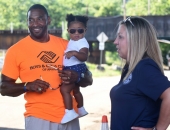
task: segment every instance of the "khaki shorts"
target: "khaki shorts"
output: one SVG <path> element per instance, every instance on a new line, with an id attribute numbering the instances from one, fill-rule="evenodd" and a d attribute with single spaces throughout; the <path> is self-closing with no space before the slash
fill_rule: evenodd
<path id="1" fill-rule="evenodd" d="M 45 120 L 31 116 L 27 117 L 25 119 L 25 130 L 80 130 L 79 121 L 78 119 L 74 119 L 74 120 L 69 122 L 65 124 L 61 124 L 55 123 Z"/>

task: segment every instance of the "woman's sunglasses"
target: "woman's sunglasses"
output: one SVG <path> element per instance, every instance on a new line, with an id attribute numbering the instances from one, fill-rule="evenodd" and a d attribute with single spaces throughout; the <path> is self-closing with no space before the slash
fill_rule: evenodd
<path id="1" fill-rule="evenodd" d="M 122 21 L 125 23 L 128 21 L 130 22 L 133 27 L 134 25 L 131 20 L 131 16 L 129 17 L 125 20 Z"/>
<path id="2" fill-rule="evenodd" d="M 68 32 L 72 34 L 76 33 L 76 31 L 80 34 L 84 33 L 85 30 L 83 29 L 71 29 L 67 31 L 70 31 Z"/>

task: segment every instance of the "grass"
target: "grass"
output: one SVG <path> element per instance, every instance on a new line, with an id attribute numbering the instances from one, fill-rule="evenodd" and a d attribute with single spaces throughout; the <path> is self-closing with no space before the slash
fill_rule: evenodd
<path id="1" fill-rule="evenodd" d="M 113 68 L 114 67 L 104 64 L 106 65 L 101 65 L 104 69 L 105 70 L 101 70 L 97 69 L 98 65 L 89 63 L 86 63 L 89 69 L 92 73 L 93 77 L 105 77 L 112 76 L 116 76 L 120 75 L 121 71 Z"/>
<path id="2" fill-rule="evenodd" d="M 98 65 L 96 64 L 94 64 L 87 62 L 86 63 L 90 71 L 92 72 L 94 78 L 95 77 L 105 77 L 112 76 L 116 76 L 121 74 L 120 67 L 121 63 L 121 59 L 119 57 L 117 53 L 114 53 L 107 51 L 105 52 L 106 64 L 103 64 L 100 66 L 104 67 L 104 70 L 100 70 L 96 68 L 98 68 Z M 119 66 L 119 71 L 118 69 Z"/>

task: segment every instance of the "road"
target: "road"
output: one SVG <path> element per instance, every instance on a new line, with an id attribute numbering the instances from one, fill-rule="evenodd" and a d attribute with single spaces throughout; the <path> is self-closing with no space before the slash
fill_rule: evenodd
<path id="1" fill-rule="evenodd" d="M 80 122 L 81 130 L 100 130 L 101 128 L 101 120 L 103 115 L 107 115 L 108 119 L 108 122 L 110 122 L 110 100 L 109 95 L 110 89 L 119 81 L 120 75 L 119 76 L 114 77 L 94 78 L 94 80 L 93 85 L 86 88 L 81 88 L 81 92 L 83 93 L 84 99 L 85 108 L 89 113 L 87 116 L 80 118 Z M 23 95 L 22 95 L 18 97 L 8 97 L 0 96 L 0 130 L 23 130 L 24 128 L 24 119 L 23 114 L 25 110 L 24 107 L 25 102 L 24 99 Z M 165 71 L 165 75 L 170 79 L 170 71 Z M 170 128 L 167 129 L 170 130 Z"/>

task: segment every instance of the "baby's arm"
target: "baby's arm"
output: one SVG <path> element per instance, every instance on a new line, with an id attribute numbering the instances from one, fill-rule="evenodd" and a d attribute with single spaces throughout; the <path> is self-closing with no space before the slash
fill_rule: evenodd
<path id="1" fill-rule="evenodd" d="M 69 59 L 73 56 L 75 56 L 78 60 L 82 61 L 82 62 L 87 60 L 88 56 L 88 48 L 83 48 L 78 51 L 80 52 L 74 51 L 70 51 L 66 53 L 65 52 L 65 56 L 68 60 Z"/>

